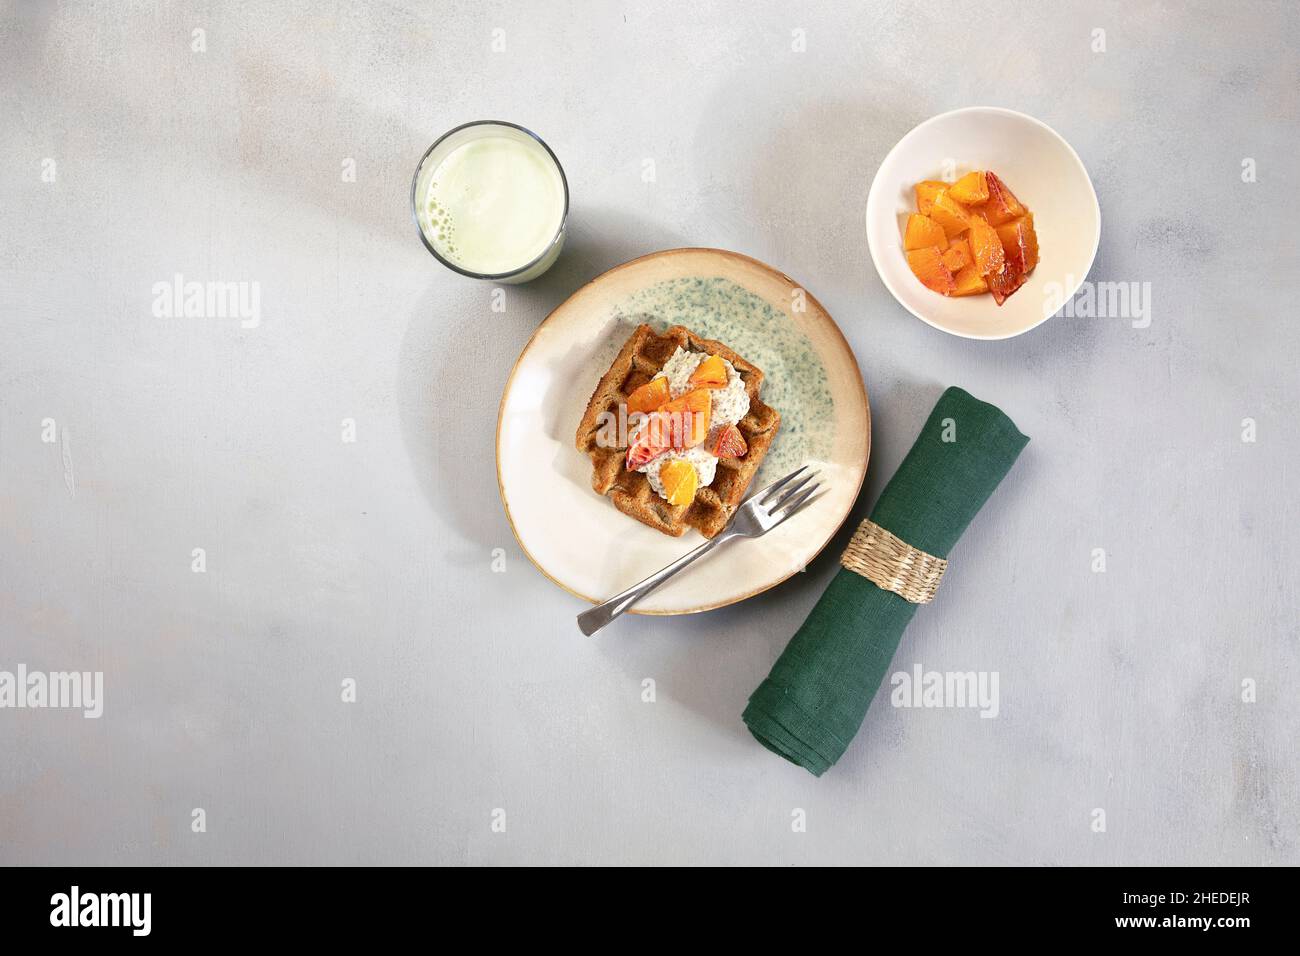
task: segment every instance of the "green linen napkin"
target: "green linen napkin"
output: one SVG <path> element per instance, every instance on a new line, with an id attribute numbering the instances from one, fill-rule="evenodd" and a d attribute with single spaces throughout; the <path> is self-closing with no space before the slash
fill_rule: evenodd
<path id="1" fill-rule="evenodd" d="M 751 697 L 742 717 L 752 733 L 765 747 L 819 776 L 842 756 L 860 726 L 917 605 L 880 588 L 856 572 L 841 568 L 762 684 Z M 917 549 L 944 558 L 1016 460 L 1028 440 L 998 408 L 975 398 L 959 387 L 950 387 L 943 393 L 905 459 L 878 499 L 870 519 Z M 949 571 L 960 573 L 960 562 Z"/>

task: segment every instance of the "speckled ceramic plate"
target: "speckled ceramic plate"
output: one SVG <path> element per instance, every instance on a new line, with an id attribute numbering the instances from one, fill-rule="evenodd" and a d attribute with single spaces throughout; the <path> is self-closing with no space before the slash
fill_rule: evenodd
<path id="1" fill-rule="evenodd" d="M 807 462 L 823 472 L 829 491 L 812 506 L 765 537 L 728 543 L 670 581 L 633 610 L 640 614 L 682 614 L 722 607 L 764 591 L 803 569 L 822 549 L 847 516 L 865 476 L 870 444 L 870 417 L 866 393 L 856 360 L 838 327 L 812 295 L 779 271 L 738 253 L 709 249 L 677 249 L 645 256 L 610 270 L 577 291 L 543 322 L 524 349 L 508 381 L 500 407 L 497 436 L 498 479 L 505 510 L 523 550 L 544 574 L 572 593 L 594 604 L 675 560 L 703 540 L 693 529 L 679 539 L 666 536 L 617 511 L 610 501 L 591 490 L 591 459 L 574 447 L 575 431 L 597 382 L 635 327 L 643 321 L 661 329 L 676 323 L 725 343 L 765 372 L 762 398 L 780 412 L 783 423 L 751 491 Z"/>

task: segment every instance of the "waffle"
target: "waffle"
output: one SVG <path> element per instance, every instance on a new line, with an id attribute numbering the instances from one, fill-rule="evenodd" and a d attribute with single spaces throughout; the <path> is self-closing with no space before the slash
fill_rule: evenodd
<path id="1" fill-rule="evenodd" d="M 597 493 L 607 496 L 620 511 L 668 535 L 680 536 L 691 527 L 710 539 L 722 530 L 740 505 L 780 426 L 780 413 L 758 399 L 764 373 L 723 344 L 702 338 L 683 326 L 672 326 L 662 334 L 655 333 L 649 325 L 642 324 L 635 330 L 596 387 L 577 430 L 576 447 L 590 457 L 593 465 L 592 486 Z M 597 438 L 605 412 L 617 417 L 632 391 L 652 379 L 679 347 L 719 356 L 730 362 L 744 382 L 750 401 L 749 413 L 737 424 L 749 448 L 743 459 L 719 458 L 713 483 L 700 487 L 690 505 L 671 505 L 652 488 L 646 475 L 625 469 L 626 443 L 618 447 L 603 447 Z"/>

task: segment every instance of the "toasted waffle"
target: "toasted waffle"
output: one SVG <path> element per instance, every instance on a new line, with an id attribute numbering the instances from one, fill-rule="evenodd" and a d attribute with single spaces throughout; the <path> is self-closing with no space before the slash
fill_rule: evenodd
<path id="1" fill-rule="evenodd" d="M 764 374 L 722 343 L 702 338 L 683 326 L 672 326 L 660 335 L 643 323 L 634 331 L 594 390 L 576 434 L 576 447 L 590 456 L 593 465 L 592 486 L 595 491 L 610 498 L 618 510 L 668 535 L 679 536 L 692 527 L 710 539 L 723 529 L 737 509 L 779 429 L 780 414 L 758 398 Z M 632 391 L 654 378 L 679 347 L 719 356 L 729 361 L 743 380 L 750 402 L 749 413 L 737 424 L 749 447 L 746 456 L 739 459 L 719 458 L 713 483 L 700 487 L 690 505 L 672 505 L 654 490 L 645 474 L 625 468 L 626 445 L 604 448 L 598 439 L 605 412 L 617 417 Z"/>

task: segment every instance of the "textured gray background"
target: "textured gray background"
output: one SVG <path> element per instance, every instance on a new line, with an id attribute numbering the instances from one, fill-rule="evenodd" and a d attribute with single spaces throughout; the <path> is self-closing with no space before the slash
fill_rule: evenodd
<path id="1" fill-rule="evenodd" d="M 283 5 L 5 5 L 0 20 L 0 668 L 104 670 L 106 711 L 98 722 L 67 711 L 0 711 L 0 863 L 514 862 L 1273 863 L 1300 863 L 1296 517 L 1297 269 L 1298 17 L 1293 3 L 1047 5 L 985 3 L 982 27 L 948 26 L 954 4 L 519 4 L 315 3 Z M 573 626 L 580 605 L 529 565 L 512 538 L 494 486 L 494 415 L 512 361 L 544 315 L 585 280 L 642 252 L 691 243 L 737 249 L 787 270 L 825 303 L 855 348 L 871 397 L 875 437 L 863 510 L 895 468 L 942 386 L 955 382 L 1004 408 L 1034 441 L 958 548 L 941 597 L 908 630 L 896 666 L 1000 672 L 1002 713 L 895 709 L 880 695 L 846 758 L 820 781 L 759 748 L 738 719 L 744 703 L 832 574 L 833 553 L 787 584 L 741 605 L 689 619 L 632 619 L 591 641 Z M 1151 282 L 1153 322 L 1058 318 L 1014 341 L 984 344 L 948 337 L 905 314 L 873 273 L 862 224 L 866 188 L 886 150 L 926 116 L 972 103 L 1011 106 L 1040 117 L 1070 139 L 1094 177 L 1105 224 L 1093 279 Z M 408 179 L 423 148 L 448 126 L 490 116 L 535 128 L 562 157 L 574 195 L 570 249 L 544 280 L 508 292 L 506 314 L 491 312 L 491 288 L 443 271 L 422 248 L 408 219 Z M 260 281 L 262 322 L 153 318 L 151 285 L 178 272 L 190 279 Z M 39 432 L 47 416 L 63 430 L 72 473 Z M 207 549 L 207 574 L 190 572 L 192 548 Z M 193 807 L 207 810 L 208 833 L 190 832 Z M 357 420 L 357 443 L 340 441 L 341 419 Z M 1242 679 L 1258 682 L 1258 703 L 1240 701 Z M 490 832 L 492 809 L 507 809 L 507 832 Z M 346 677 L 358 681 L 358 702 L 339 701 Z M 1258 183 L 1241 182 L 1244 157 L 1257 161 Z M 1092 549 L 1106 549 L 1108 572 L 1092 573 Z M 792 809 L 807 811 L 807 833 L 791 832 Z M 645 677 L 657 681 L 658 702 L 640 701 Z M 1090 831 L 1092 809 L 1106 810 L 1107 832 Z M 1242 419 L 1256 419 L 1258 441 L 1241 441 Z M 57 160 L 57 182 L 41 182 L 43 159 Z"/>

